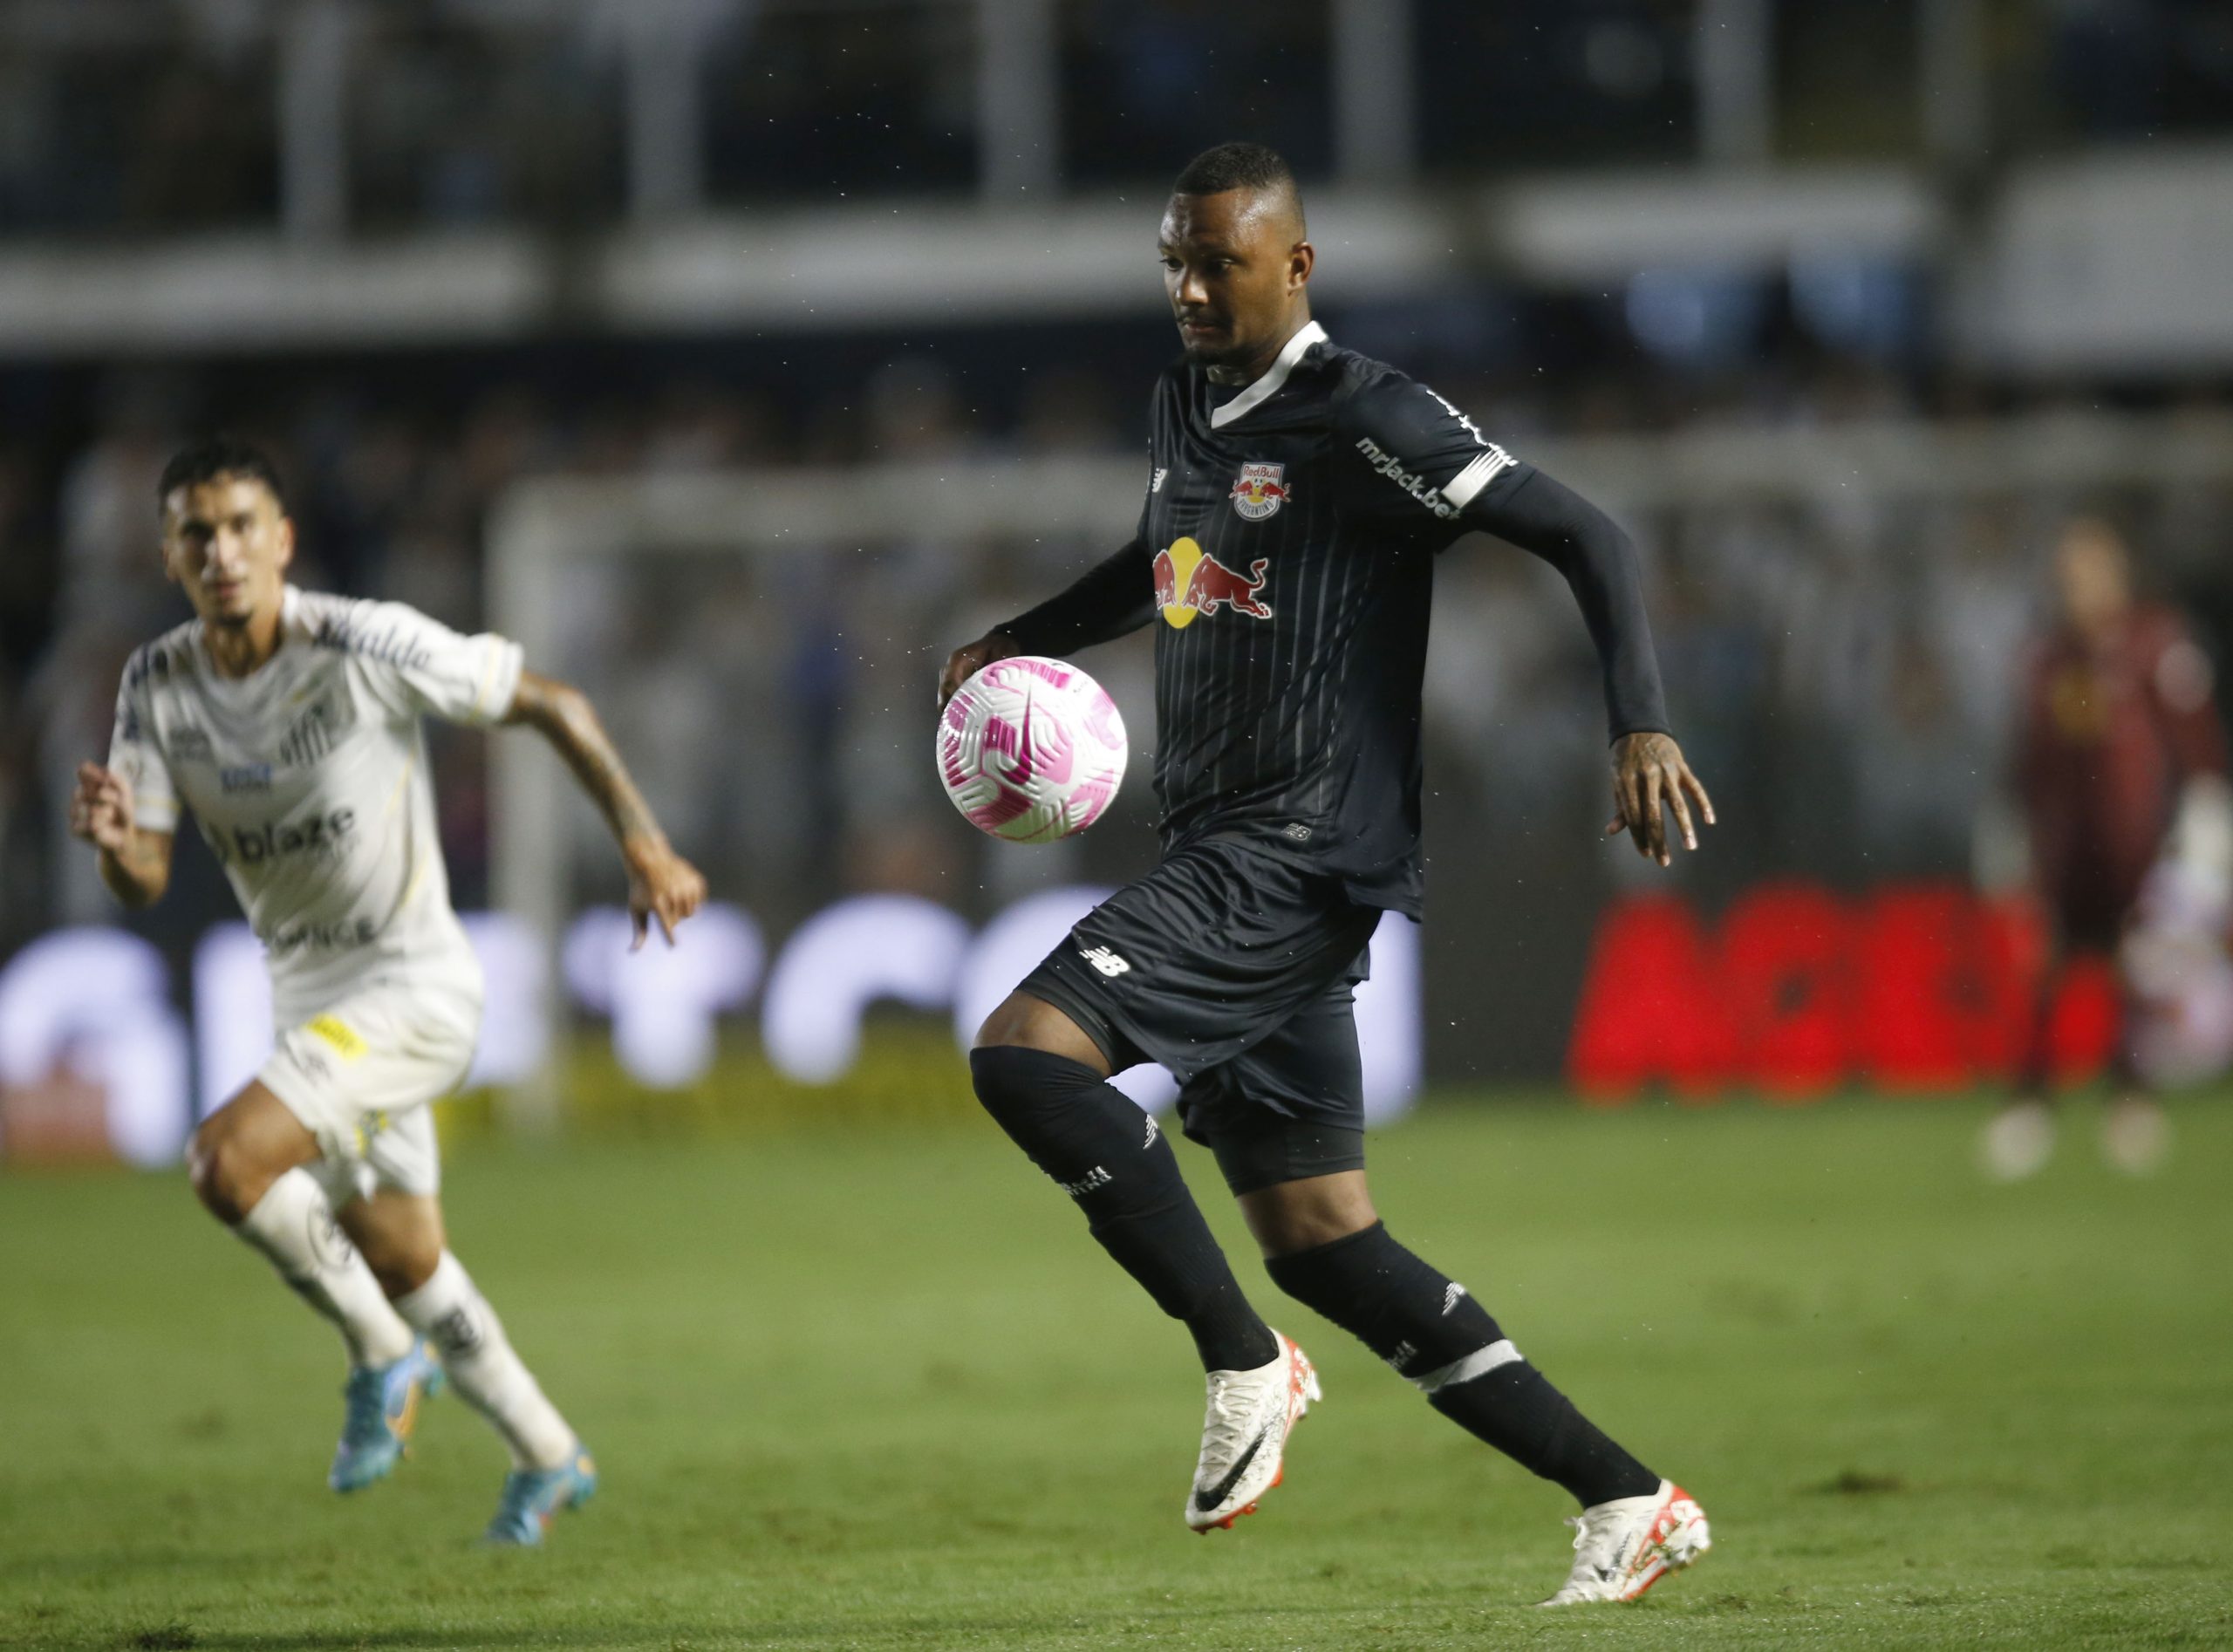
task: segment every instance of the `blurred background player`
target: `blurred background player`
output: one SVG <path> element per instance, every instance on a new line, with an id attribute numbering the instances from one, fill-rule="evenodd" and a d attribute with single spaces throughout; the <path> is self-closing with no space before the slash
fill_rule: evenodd
<path id="1" fill-rule="evenodd" d="M 2068 963 L 2090 954 L 2109 961 L 2118 973 L 2119 1018 L 2110 1069 L 2115 1092 L 2102 1122 L 2101 1147 L 2110 1164 L 2134 1174 L 2155 1169 L 2168 1147 L 2168 1123 L 2148 1088 L 2154 1064 L 2138 1059 L 2148 1016 L 2181 1014 L 2185 983 L 2168 938 L 2183 932 L 2206 939 L 2197 957 L 2205 963 L 2225 931 L 2229 871 L 2233 871 L 2233 789 L 2228 789 L 2224 733 L 2213 704 L 2213 670 L 2179 615 L 2167 606 L 2135 600 L 2129 556 L 2118 529 L 2100 517 L 2079 516 L 2064 527 L 2054 556 L 2055 620 L 2025 661 L 2016 775 L 2033 881 L 2049 929 L 2049 943 L 2013 1097 L 1987 1127 L 1979 1143 L 1983 1165 L 1997 1179 L 2017 1180 L 2038 1171 L 2053 1150 L 2053 1011 Z"/>
<path id="2" fill-rule="evenodd" d="M 257 448 L 219 438 L 186 448 L 165 467 L 158 488 L 163 565 L 197 616 L 137 651 L 126 666 L 108 766 L 84 764 L 71 810 L 72 830 L 99 849 L 101 877 L 127 907 L 145 907 L 165 891 L 181 807 L 190 808 L 268 954 L 278 1047 L 255 1079 L 200 1124 L 188 1153 L 193 1185 L 208 1210 L 272 1262 L 288 1284 L 340 1329 L 350 1359 L 344 1428 L 328 1478 L 336 1492 L 357 1491 L 387 1475 L 402 1452 L 420 1399 L 444 1375 L 502 1436 L 514 1460 L 487 1537 L 502 1544 L 537 1544 L 550 1519 L 595 1489 L 592 1460 L 509 1342 L 502 1324 L 446 1244 L 431 1102 L 458 1087 L 475 1049 L 483 990 L 481 967 L 450 905 L 420 720 L 532 726 L 558 750 L 611 826 L 625 864 L 638 945 L 654 918 L 666 936 L 705 898 L 701 877 L 671 850 L 583 695 L 523 669 L 520 647 L 494 634 L 462 637 L 406 606 L 306 593 L 285 583 L 296 539 L 274 467 Z"/>
<path id="3" fill-rule="evenodd" d="M 1158 255 L 1185 356 L 1157 382 L 1151 410 L 1151 475 L 1134 538 L 1062 592 L 950 656 L 939 703 L 987 662 L 1014 654 L 1063 654 L 1163 621 L 1155 632 L 1160 865 L 1098 905 L 986 1021 L 970 1059 L 977 1096 L 1016 1143 L 1082 1209 L 1097 1241 L 1194 1338 L 1208 1384 L 1202 1446 L 1184 1518 L 1198 1532 L 1229 1526 L 1281 1479 L 1287 1436 L 1320 1389 L 1310 1361 L 1251 1307 L 1189 1192 L 1167 1139 L 1108 1078 L 1151 1060 L 1177 1075 L 1185 1133 L 1211 1148 L 1280 1288 L 1356 1336 L 1459 1425 L 1574 1494 L 1582 1506 L 1570 1578 L 1544 1605 L 1633 1599 L 1710 1546 L 1700 1506 L 1597 1429 L 1529 1362 L 1477 1300 L 1388 1232 L 1366 1188 L 1362 1085 L 1352 997 L 1383 914 L 1422 915 L 1420 689 L 1437 556 L 1469 530 L 1490 531 L 1541 556 L 1565 575 L 1598 650 L 1613 742 L 1614 822 L 1663 868 L 1675 831 L 1694 850 L 1693 802 L 1708 823 L 1713 811 L 1670 734 L 1633 549 L 1604 514 L 1487 439 L 1466 413 L 1391 367 L 1333 344 L 1309 312 L 1313 249 L 1292 171 L 1266 146 L 1228 142 L 1196 157 L 1178 176 L 1161 227 Z"/>

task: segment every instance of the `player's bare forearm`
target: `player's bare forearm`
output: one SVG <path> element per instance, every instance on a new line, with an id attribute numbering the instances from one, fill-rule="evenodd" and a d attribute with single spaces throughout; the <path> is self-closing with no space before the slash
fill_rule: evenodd
<path id="1" fill-rule="evenodd" d="M 69 807 L 70 832 L 97 849 L 100 877 L 113 896 L 128 909 L 140 910 L 159 899 L 167 888 L 172 858 L 173 834 L 142 829 L 135 824 L 133 788 L 123 774 L 94 762 L 81 763 Z"/>
<path id="2" fill-rule="evenodd" d="M 531 672 L 522 672 L 512 707 L 503 721 L 534 728 L 557 750 L 607 822 L 618 841 L 624 845 L 633 836 L 664 837 L 654 815 L 637 788 L 588 696 L 570 686 Z"/>
<path id="3" fill-rule="evenodd" d="M 588 697 L 566 683 L 524 671 L 505 722 L 535 728 L 554 747 L 604 817 L 620 849 L 630 880 L 630 904 L 638 945 L 645 937 L 649 920 L 655 918 L 671 945 L 674 925 L 694 911 L 706 898 L 707 884 L 697 870 L 673 850 L 652 810 L 635 785 Z"/>
<path id="4" fill-rule="evenodd" d="M 157 902 L 167 890 L 170 868 L 172 836 L 133 829 L 126 841 L 119 849 L 103 848 L 99 851 L 99 868 L 103 882 L 121 905 L 133 911 L 141 910 Z"/>

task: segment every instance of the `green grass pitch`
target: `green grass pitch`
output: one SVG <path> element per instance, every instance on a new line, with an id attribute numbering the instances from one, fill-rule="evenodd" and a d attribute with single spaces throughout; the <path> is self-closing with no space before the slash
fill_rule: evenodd
<path id="1" fill-rule="evenodd" d="M 724 1141 L 471 1148 L 450 1165 L 453 1233 L 528 1357 L 600 1457 L 604 1489 L 537 1554 L 477 1549 L 504 1464 L 493 1437 L 452 1398 L 436 1403 L 395 1478 L 347 1501 L 323 1490 L 342 1376 L 334 1339 L 195 1207 L 180 1176 L 17 1175 L 0 1179 L 0 1646 L 111 1649 L 724 1648 L 2159 1647 L 2233 1645 L 2233 1111 L 2208 1096 L 2177 1108 L 2181 1153 L 2161 1179 L 2136 1184 L 2100 1168 L 2081 1108 L 2055 1165 L 2032 1185 L 1987 1189 L 1968 1170 L 1979 1103 L 1845 1102 L 1808 1109 L 1443 1103 L 1375 1140 L 1375 1185 L 1394 1232 L 1470 1285 L 1533 1358 L 1609 1430 L 1702 1497 L 1718 1547 L 1635 1608 L 1534 1614 L 1567 1560 L 1565 1498 L 1458 1433 L 1362 1350 L 1239 1268 L 1272 1318 L 1313 1351 L 1328 1396 L 1294 1437 L 1287 1485 L 1233 1533 L 1194 1538 L 1179 1523 L 1201 1403 L 1189 1344 L 1107 1264 L 1065 1202 L 984 1122 Z M 1205 1154 L 1183 1157 L 1238 1258 L 1253 1258 Z"/>

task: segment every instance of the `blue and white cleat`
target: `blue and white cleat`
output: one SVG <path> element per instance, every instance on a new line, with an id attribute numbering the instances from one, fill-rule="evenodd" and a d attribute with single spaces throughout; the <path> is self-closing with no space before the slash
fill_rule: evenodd
<path id="1" fill-rule="evenodd" d="M 569 1462 L 550 1470 L 516 1469 L 507 1477 L 497 1512 L 485 1532 L 485 1540 L 494 1545 L 539 1546 L 550 1524 L 560 1512 L 577 1507 L 590 1499 L 598 1487 L 598 1475 L 593 1458 L 577 1440 Z"/>
<path id="2" fill-rule="evenodd" d="M 346 1493 L 363 1489 L 389 1474 L 405 1452 L 422 1401 L 439 1392 L 447 1379 L 423 1340 L 418 1340 L 406 1356 L 383 1368 L 353 1368 L 345 1386 L 345 1424 L 329 1472 L 329 1485 L 337 1492 Z"/>

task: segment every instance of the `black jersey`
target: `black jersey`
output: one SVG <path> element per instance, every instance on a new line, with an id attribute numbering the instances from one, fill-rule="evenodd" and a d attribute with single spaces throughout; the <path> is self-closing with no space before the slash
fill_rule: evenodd
<path id="1" fill-rule="evenodd" d="M 1212 383 L 1205 370 L 1182 361 L 1159 379 L 1151 409 L 1151 475 L 1138 534 L 1155 575 L 1157 730 L 1154 768 L 1166 848 L 1209 830 L 1239 827 L 1271 836 L 1339 877 L 1356 898 L 1417 914 L 1420 896 L 1421 700 L 1435 555 L 1465 530 L 1459 510 L 1484 490 L 1516 486 L 1526 471 L 1452 406 L 1393 368 L 1331 344 L 1315 322 L 1300 330 L 1265 375 L 1236 394 Z"/>
<path id="2" fill-rule="evenodd" d="M 1157 633 L 1157 737 L 1153 767 L 1166 852 L 1212 833 L 1242 833 L 1337 878 L 1354 900 L 1418 915 L 1421 900 L 1421 703 L 1435 555 L 1467 530 L 1486 528 L 1548 557 L 1567 571 L 1601 649 L 1615 734 L 1667 727 L 1631 550 L 1601 514 L 1491 441 L 1463 412 L 1393 367 L 1332 345 L 1315 322 L 1294 333 L 1269 371 L 1236 393 L 1212 383 L 1205 370 L 1182 360 L 1161 376 L 1151 408 L 1150 479 L 1136 540 L 1059 597 L 1000 628 L 1030 652 L 1062 652 L 1152 623 Z"/>

